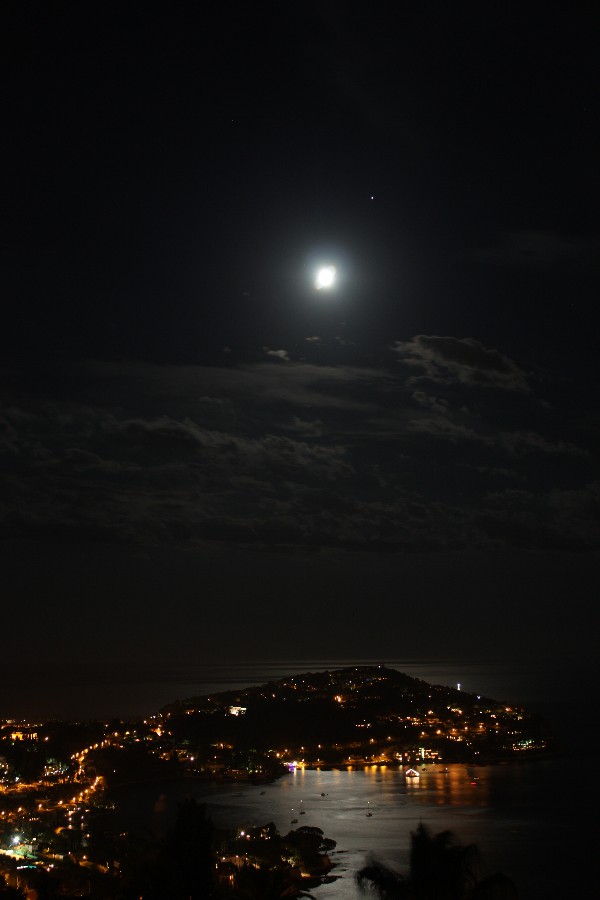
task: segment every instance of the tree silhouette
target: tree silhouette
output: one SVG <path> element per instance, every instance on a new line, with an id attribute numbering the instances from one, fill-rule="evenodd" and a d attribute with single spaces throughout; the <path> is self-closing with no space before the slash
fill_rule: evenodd
<path id="1" fill-rule="evenodd" d="M 213 847 L 214 828 L 211 821 L 207 816 L 205 807 L 191 798 L 179 804 L 176 820 L 173 827 L 164 839 L 157 843 L 137 841 L 130 858 L 123 864 L 125 882 L 121 896 L 127 900 L 142 897 L 146 900 L 207 900 L 215 896 L 215 853 Z"/>
<path id="2" fill-rule="evenodd" d="M 411 832 L 410 874 L 406 877 L 400 874 L 373 858 L 356 875 L 357 882 L 362 891 L 369 891 L 383 900 L 515 900 L 517 892 L 513 882 L 501 873 L 483 877 L 479 852 L 474 844 L 465 846 L 456 842 L 448 830 L 434 835 L 421 823 L 415 832 Z"/>
<path id="3" fill-rule="evenodd" d="M 264 866 L 257 868 L 250 865 L 244 865 L 238 872 L 235 879 L 235 885 L 231 893 L 232 900 L 284 900 L 284 898 L 313 898 L 311 895 L 300 890 L 302 878 L 298 870 L 288 867 L 275 868 Z"/>

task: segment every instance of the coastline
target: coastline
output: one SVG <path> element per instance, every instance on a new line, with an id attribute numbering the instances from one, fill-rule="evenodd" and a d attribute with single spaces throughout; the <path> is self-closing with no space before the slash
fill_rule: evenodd
<path id="1" fill-rule="evenodd" d="M 372 851 L 402 871 L 407 866 L 410 831 L 422 820 L 435 832 L 450 830 L 464 843 L 475 842 L 489 866 L 502 871 L 517 882 L 520 896 L 533 900 L 558 900 L 569 881 L 568 865 L 561 862 L 564 852 L 574 858 L 578 852 L 570 826 L 577 812 L 579 794 L 572 783 L 557 794 L 556 787 L 564 770 L 559 758 L 527 762 L 523 760 L 474 768 L 465 764 L 450 764 L 448 776 L 430 766 L 418 779 L 404 779 L 398 769 L 373 766 L 361 769 L 299 770 L 264 787 L 238 784 L 220 785 L 195 779 L 122 788 L 123 811 L 128 807 L 134 815 L 130 827 L 154 831 L 168 828 L 179 803 L 190 796 L 206 806 L 207 813 L 218 827 L 246 827 L 272 820 L 282 834 L 290 828 L 290 808 L 298 809 L 301 799 L 306 811 L 299 824 L 316 825 L 338 843 L 331 855 L 336 883 L 319 887 L 316 896 L 323 900 L 358 900 L 352 875 Z M 557 860 L 552 870 L 547 867 L 548 858 Z M 366 817 L 369 801 L 372 817 Z M 472 771 L 479 777 L 473 785 Z"/>

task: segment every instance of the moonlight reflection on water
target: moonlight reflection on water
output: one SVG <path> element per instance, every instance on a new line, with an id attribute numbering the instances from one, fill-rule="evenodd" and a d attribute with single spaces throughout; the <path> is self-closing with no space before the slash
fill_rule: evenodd
<path id="1" fill-rule="evenodd" d="M 558 900 L 572 883 L 570 868 L 574 852 L 572 826 L 576 796 L 567 790 L 555 791 L 563 776 L 564 760 L 550 760 L 533 763 L 478 767 L 451 765 L 427 765 L 418 779 L 406 779 L 402 771 L 394 767 L 374 767 L 333 770 L 297 770 L 271 784 L 259 786 L 240 785 L 184 784 L 151 788 L 144 786 L 127 789 L 123 804 L 135 811 L 143 808 L 156 829 L 166 828 L 180 800 L 190 793 L 208 806 L 209 813 L 217 826 L 242 828 L 272 821 L 282 834 L 301 825 L 317 826 L 338 844 L 331 856 L 337 881 L 317 888 L 318 900 L 355 900 L 360 896 L 353 877 L 371 852 L 401 871 L 407 871 L 411 832 L 422 822 L 434 833 L 449 829 L 461 844 L 476 843 L 488 872 L 502 871 L 514 881 L 523 900 Z M 163 793 L 168 801 L 160 814 L 153 814 L 154 803 Z M 304 809 L 301 823 L 292 825 L 292 810 Z"/>

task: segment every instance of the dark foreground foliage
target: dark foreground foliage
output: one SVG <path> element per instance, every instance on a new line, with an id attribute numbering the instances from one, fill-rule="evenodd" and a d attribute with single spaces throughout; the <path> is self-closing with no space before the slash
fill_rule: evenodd
<path id="1" fill-rule="evenodd" d="M 356 875 L 359 888 L 383 900 L 515 900 L 517 893 L 514 883 L 502 873 L 484 876 L 478 851 L 473 844 L 465 846 L 455 842 L 451 832 L 446 831 L 433 835 L 422 823 L 411 836 L 410 871 L 408 875 L 402 875 L 373 858 Z"/>

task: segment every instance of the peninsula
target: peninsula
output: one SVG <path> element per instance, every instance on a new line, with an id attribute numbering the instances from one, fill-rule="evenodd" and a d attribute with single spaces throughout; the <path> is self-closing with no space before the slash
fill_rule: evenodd
<path id="1" fill-rule="evenodd" d="M 169 705 L 161 711 L 162 725 L 177 747 L 189 746 L 197 761 L 204 754 L 204 764 L 214 775 L 226 778 L 257 777 L 272 771 L 274 766 L 336 767 L 390 764 L 411 766 L 426 762 L 492 762 L 545 755 L 559 748 L 544 722 L 521 707 L 445 686 L 434 685 L 383 666 L 346 668 L 292 676 L 258 686 L 192 698 Z"/>

